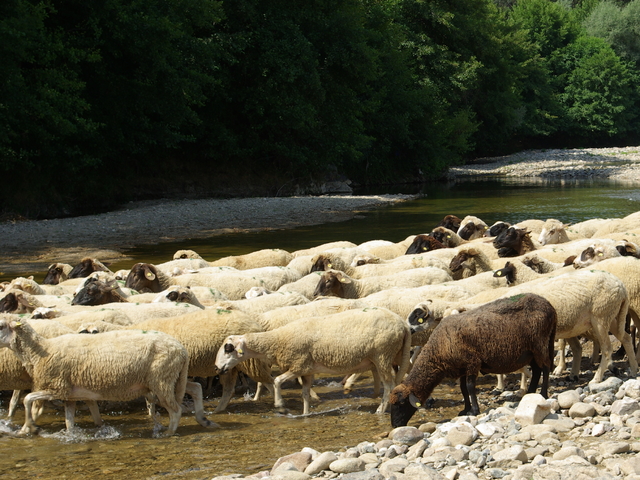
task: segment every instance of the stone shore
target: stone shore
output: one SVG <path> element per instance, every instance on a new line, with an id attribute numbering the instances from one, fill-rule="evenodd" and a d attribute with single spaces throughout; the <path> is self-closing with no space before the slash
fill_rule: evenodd
<path id="1" fill-rule="evenodd" d="M 601 383 L 554 393 L 548 400 L 537 394 L 526 394 L 519 403 L 510 402 L 477 416 L 462 416 L 443 423 L 425 423 L 417 427 L 400 427 L 389 432 L 388 437 L 376 442 L 366 441 L 339 452 L 319 452 L 309 448 L 282 457 L 268 470 L 243 478 L 278 480 L 309 480 L 313 478 L 352 480 L 464 480 L 495 479 L 514 480 L 537 479 L 543 480 L 606 479 L 640 480 L 640 380 L 609 377 Z M 227 475 L 213 480 L 224 480 L 244 477 L 240 475 Z"/>

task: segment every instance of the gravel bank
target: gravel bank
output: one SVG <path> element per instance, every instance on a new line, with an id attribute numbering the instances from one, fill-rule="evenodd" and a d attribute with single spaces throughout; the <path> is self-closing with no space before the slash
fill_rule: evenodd
<path id="1" fill-rule="evenodd" d="M 86 256 L 95 257 L 107 262 L 127 260 L 122 251 L 135 245 L 180 241 L 195 238 L 203 238 L 234 232 L 292 228 L 304 225 L 311 225 L 348 220 L 358 212 L 415 198 L 407 195 L 340 196 L 316 196 L 225 199 L 167 200 L 132 202 L 119 210 L 96 215 L 48 220 L 7 222 L 0 223 L 0 272 L 21 274 L 26 271 L 40 270 L 52 262 L 74 263 Z"/>
<path id="2" fill-rule="evenodd" d="M 477 176 L 530 177 L 553 178 L 605 178 L 614 179 L 619 181 L 640 182 L 640 147 L 622 147 L 618 148 L 553 149 L 549 150 L 529 150 L 506 156 L 499 157 L 481 158 L 468 165 L 451 168 L 448 173 L 449 178 Z"/>

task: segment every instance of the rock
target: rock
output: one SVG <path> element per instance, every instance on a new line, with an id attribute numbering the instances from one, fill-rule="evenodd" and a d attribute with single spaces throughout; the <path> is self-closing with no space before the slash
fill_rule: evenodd
<path id="1" fill-rule="evenodd" d="M 593 427 L 591 435 L 596 437 L 600 436 L 606 432 L 606 428 L 604 424 L 600 423 L 599 423 Z"/>
<path id="2" fill-rule="evenodd" d="M 375 449 L 378 451 L 389 448 L 390 446 L 394 444 L 395 443 L 391 440 L 387 438 L 380 441 L 375 444 Z"/>
<path id="3" fill-rule="evenodd" d="M 637 400 L 627 397 L 622 399 L 614 401 L 611 407 L 611 414 L 621 415 L 630 415 L 635 411 L 640 409 L 640 404 Z"/>
<path id="4" fill-rule="evenodd" d="M 544 418 L 550 413 L 551 406 L 542 395 L 533 393 L 531 394 L 526 394 L 522 399 L 515 412 L 515 420 L 523 426 L 541 423 Z"/>
<path id="5" fill-rule="evenodd" d="M 620 468 L 622 472 L 626 475 L 640 475 L 640 459 L 636 456 L 631 458 L 623 460 L 616 459 L 619 463 Z"/>
<path id="6" fill-rule="evenodd" d="M 307 452 L 299 452 L 288 455 L 284 456 L 278 459 L 275 463 L 272 469 L 272 474 L 278 469 L 280 465 L 287 462 L 292 464 L 295 468 L 297 470 L 303 473 L 312 461 L 312 457 L 311 453 Z"/>
<path id="7" fill-rule="evenodd" d="M 553 426 L 556 432 L 567 432 L 571 430 L 576 427 L 576 422 L 570 418 L 563 415 L 554 414 L 550 414 L 541 422 L 545 425 L 549 425 Z"/>
<path id="8" fill-rule="evenodd" d="M 421 424 L 418 428 L 421 432 L 428 433 L 430 434 L 436 431 L 437 427 L 437 424 L 433 422 L 426 422 L 428 423 Z"/>
<path id="9" fill-rule="evenodd" d="M 525 450 L 526 456 L 527 454 L 528 461 L 533 461 L 536 457 L 540 457 L 544 458 L 544 455 L 549 451 L 549 447 L 543 446 L 536 446 L 538 447 L 534 447 L 526 449 Z"/>
<path id="10" fill-rule="evenodd" d="M 629 397 L 636 400 L 640 400 L 640 380 L 634 379 L 630 379 L 625 382 L 619 389 L 624 390 L 624 394 Z"/>
<path id="11" fill-rule="evenodd" d="M 491 478 L 499 479 L 504 477 L 509 474 L 509 472 L 501 469 L 499 468 L 491 468 L 486 470 L 486 472 L 489 476 Z"/>
<path id="12" fill-rule="evenodd" d="M 610 377 L 602 382 L 593 384 L 589 384 L 588 388 L 589 388 L 590 393 L 594 394 L 600 392 L 607 390 L 617 391 L 619 387 L 623 384 L 622 380 L 616 377 Z"/>
<path id="13" fill-rule="evenodd" d="M 477 424 L 475 428 L 482 436 L 487 437 L 491 437 L 496 433 L 504 431 L 500 426 L 500 425 L 495 422 L 486 422 Z"/>
<path id="14" fill-rule="evenodd" d="M 321 185 L 320 189 L 322 194 L 350 194 L 354 193 L 352 189 L 347 182 L 337 181 L 330 181 L 332 182 L 327 182 Z"/>
<path id="15" fill-rule="evenodd" d="M 365 471 L 360 472 L 356 472 L 345 474 L 340 478 L 343 480 L 384 480 L 383 476 L 377 469 L 373 468 Z"/>
<path id="16" fill-rule="evenodd" d="M 524 463 L 528 462 L 528 457 L 524 449 L 520 444 L 515 446 L 509 447 L 492 454 L 494 462 L 511 461 L 515 460 Z"/>
<path id="17" fill-rule="evenodd" d="M 476 440 L 478 436 L 478 431 L 469 424 L 457 424 L 449 430 L 446 437 L 453 446 L 458 445 L 470 445 Z"/>
<path id="18" fill-rule="evenodd" d="M 296 470 L 279 470 L 272 474 L 269 478 L 273 480 L 308 480 L 312 477 L 308 475 Z"/>
<path id="19" fill-rule="evenodd" d="M 378 467 L 380 472 L 386 479 L 396 473 L 402 473 L 409 464 L 408 459 L 398 457 L 391 460 L 384 462 Z"/>
<path id="20" fill-rule="evenodd" d="M 602 442 L 598 447 L 598 449 L 602 455 L 612 455 L 626 452 L 630 450 L 630 444 L 626 442 Z"/>
<path id="21" fill-rule="evenodd" d="M 412 445 L 423 439 L 424 433 L 415 427 L 404 426 L 406 427 L 400 427 L 395 429 L 391 432 L 390 437 L 395 444 Z"/>
<path id="22" fill-rule="evenodd" d="M 310 475 L 315 475 L 321 472 L 321 471 L 329 469 L 330 464 L 338 459 L 337 455 L 333 452 L 328 451 L 321 454 L 307 466 L 303 473 Z"/>
<path id="23" fill-rule="evenodd" d="M 590 404 L 585 403 L 581 402 L 577 402 L 571 407 L 569 411 L 569 416 L 572 418 L 578 418 L 593 417 L 596 412 L 594 407 Z"/>
<path id="24" fill-rule="evenodd" d="M 558 451 L 553 454 L 553 460 L 563 460 L 571 456 L 577 455 L 578 456 L 586 459 L 586 455 L 585 455 L 583 450 L 575 446 L 568 446 L 562 448 Z"/>
<path id="25" fill-rule="evenodd" d="M 423 439 L 418 442 L 410 447 L 407 452 L 407 459 L 412 461 L 422 456 L 424 452 L 429 445 L 429 441 Z"/>
<path id="26" fill-rule="evenodd" d="M 350 473 L 362 471 L 365 469 L 365 463 L 362 459 L 358 458 L 345 458 L 336 460 L 329 465 L 330 470 L 336 473 Z"/>
<path id="27" fill-rule="evenodd" d="M 569 409 L 574 404 L 580 401 L 580 397 L 579 393 L 575 390 L 569 390 L 559 394 L 557 398 L 558 403 L 561 409 Z"/>

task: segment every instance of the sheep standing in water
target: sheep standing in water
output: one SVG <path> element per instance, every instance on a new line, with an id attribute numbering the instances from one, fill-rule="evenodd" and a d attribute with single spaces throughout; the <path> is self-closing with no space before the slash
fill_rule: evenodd
<path id="1" fill-rule="evenodd" d="M 498 300 L 468 311 L 444 318 L 434 330 L 405 380 L 393 390 L 390 398 L 392 427 L 405 426 L 420 405 L 424 405 L 435 387 L 446 378 L 459 378 L 465 406 L 460 415 L 479 415 L 479 408 L 475 389 L 476 379 L 479 374 L 495 373 L 504 374 L 518 370 L 527 365 L 533 370 L 528 393 L 535 392 L 542 372 L 543 378 L 541 394 L 547 396 L 549 373 L 553 362 L 555 333 L 557 321 L 556 311 L 548 301 L 538 295 L 526 294 Z"/>

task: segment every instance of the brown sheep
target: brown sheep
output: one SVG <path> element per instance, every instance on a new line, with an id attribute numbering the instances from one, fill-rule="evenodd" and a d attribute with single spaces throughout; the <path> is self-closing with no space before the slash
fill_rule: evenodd
<path id="1" fill-rule="evenodd" d="M 454 215 L 446 215 L 443 219 L 436 227 L 444 227 L 450 230 L 456 231 L 459 229 L 462 222 L 462 219 Z"/>
<path id="2" fill-rule="evenodd" d="M 498 255 L 501 257 L 510 257 L 523 255 L 536 249 L 530 236 L 530 231 L 519 229 L 511 226 L 507 231 L 495 238 L 493 242 L 494 247 L 498 250 Z"/>
<path id="3" fill-rule="evenodd" d="M 528 392 L 533 393 L 537 388 L 541 373 L 543 377 L 541 394 L 547 398 L 549 372 L 553 362 L 557 315 L 553 306 L 542 297 L 534 294 L 524 294 L 494 301 L 471 310 L 444 318 L 434 330 L 405 380 L 393 390 L 390 398 L 392 427 L 405 426 L 420 405 L 424 405 L 435 387 L 446 378 L 460 378 L 460 385 L 464 400 L 464 408 L 460 415 L 479 415 L 479 409 L 475 388 L 476 379 L 479 373 L 510 373 L 527 365 L 531 366 L 532 376 Z"/>
<path id="4" fill-rule="evenodd" d="M 416 236 L 411 244 L 408 248 L 405 253 L 407 255 L 424 253 L 425 252 L 443 248 L 446 248 L 443 244 L 432 236 L 423 234 L 417 235 Z"/>

